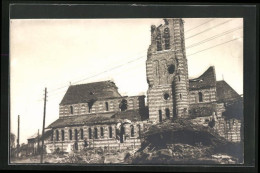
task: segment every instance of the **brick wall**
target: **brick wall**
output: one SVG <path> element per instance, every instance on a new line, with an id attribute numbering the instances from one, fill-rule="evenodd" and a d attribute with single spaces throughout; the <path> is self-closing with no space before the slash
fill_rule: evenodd
<path id="1" fill-rule="evenodd" d="M 241 140 L 241 120 L 235 119 L 233 119 L 225 120 L 224 117 L 219 117 L 216 122 L 214 128 L 219 134 L 221 136 L 227 139 L 228 141 L 233 142 L 240 142 Z"/>
<path id="2" fill-rule="evenodd" d="M 216 100 L 216 88 L 214 87 L 206 89 L 194 90 L 190 91 L 189 96 L 189 102 L 190 104 L 201 103 L 215 102 Z M 199 92 L 203 93 L 202 94 L 202 102 L 200 102 L 199 97 Z"/>
<path id="3" fill-rule="evenodd" d="M 209 126 L 209 122 L 210 122 L 214 119 L 215 119 L 215 123 L 214 123 L 213 127 L 216 133 L 218 133 L 218 134 L 226 139 L 231 142 L 241 142 L 241 120 L 235 119 L 231 119 L 227 120 L 226 121 L 224 117 L 218 117 L 212 118 L 215 116 L 205 116 L 203 117 L 199 117 L 192 119 L 192 123 L 205 126 Z"/>
<path id="4" fill-rule="evenodd" d="M 188 114 L 189 105 L 188 86 L 188 72 L 187 61 L 185 52 L 184 33 L 183 23 L 182 19 L 165 19 L 165 24 L 157 27 L 152 26 L 151 31 L 151 44 L 148 50 L 148 57 L 146 63 L 147 81 L 149 86 L 147 94 L 147 99 L 149 110 L 149 117 L 151 121 L 157 122 L 162 119 L 166 118 L 164 112 L 167 107 L 170 111 L 170 117 L 179 116 L 179 117 L 184 116 Z M 165 32 L 166 28 L 168 32 L 167 38 L 171 41 L 169 41 L 170 45 L 167 49 L 166 44 L 166 39 Z M 164 97 L 165 93 L 169 95 L 166 100 Z M 158 49 L 158 44 L 161 44 L 161 49 Z M 162 111 L 162 118 L 161 116 L 159 111 Z"/>
<path id="5" fill-rule="evenodd" d="M 123 143 L 120 143 L 120 141 L 117 136 L 116 131 L 116 127 L 117 128 L 115 124 L 111 125 L 100 125 L 86 126 L 68 127 L 53 129 L 53 140 L 50 138 L 45 142 L 48 147 L 48 150 L 52 152 L 57 148 L 63 149 L 63 151 L 65 151 L 69 152 L 73 146 L 73 145 L 77 140 L 79 147 L 79 149 L 84 147 L 84 140 L 86 140 L 88 144 L 88 147 L 93 148 L 97 148 L 102 147 L 100 148 L 108 147 L 117 149 L 121 146 L 121 149 L 126 148 L 136 148 L 141 146 L 141 143 L 140 136 L 142 132 L 143 128 L 143 124 L 140 122 L 134 122 L 131 124 L 126 124 L 124 125 L 125 133 L 123 137 L 124 139 Z M 109 132 L 109 127 L 113 128 L 112 129 L 112 136 L 110 139 Z M 95 127 L 97 129 L 97 133 L 98 137 L 96 139 L 94 136 Z M 69 130 L 73 131 L 72 132 L 72 140 L 70 140 L 69 135 Z M 56 131 L 60 132 L 59 133 L 59 140 L 56 140 Z M 63 129 L 64 133 L 64 141 L 60 140 L 62 139 L 61 134 Z M 134 127 L 134 134 L 135 135 L 131 136 L 131 128 Z M 89 135 L 89 129 L 91 129 L 92 138 L 90 140 Z M 77 134 L 78 138 L 76 141 L 75 136 L 75 129 L 77 130 Z M 83 139 L 81 139 L 81 134 L 80 130 L 83 129 Z M 103 136 L 101 136 L 101 126 L 103 129 Z"/>
<path id="6" fill-rule="evenodd" d="M 127 102 L 127 110 L 140 109 L 145 107 L 144 96 L 133 96 L 129 97 L 124 97 L 120 98 L 108 99 L 100 101 L 96 101 L 92 106 L 90 112 L 89 111 L 89 107 L 87 103 L 83 103 L 67 105 L 60 105 L 59 109 L 59 113 L 60 117 L 66 116 L 81 115 L 93 113 L 97 113 L 114 112 L 120 111 L 120 107 L 119 106 L 123 99 L 125 99 Z M 72 105 L 73 113 L 74 114 L 71 114 L 71 107 Z"/>
<path id="7" fill-rule="evenodd" d="M 225 111 L 225 108 L 223 103 L 209 102 L 204 102 L 206 103 L 202 103 L 190 104 L 190 108 L 189 111 L 190 117 L 208 116 L 210 116 L 214 114 L 219 117 L 221 117 L 223 112 Z"/>

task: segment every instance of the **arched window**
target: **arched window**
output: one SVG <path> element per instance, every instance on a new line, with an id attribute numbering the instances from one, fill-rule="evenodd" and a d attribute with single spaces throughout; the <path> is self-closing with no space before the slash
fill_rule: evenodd
<path id="1" fill-rule="evenodd" d="M 61 140 L 64 141 L 64 130 L 61 130 Z"/>
<path id="2" fill-rule="evenodd" d="M 136 125 L 138 126 L 138 134 L 140 138 L 141 135 L 141 125 L 140 124 Z"/>
<path id="3" fill-rule="evenodd" d="M 166 117 L 169 118 L 170 118 L 170 111 L 167 107 L 165 110 Z"/>
<path id="4" fill-rule="evenodd" d="M 72 130 L 70 128 L 69 133 L 69 139 L 72 140 Z"/>
<path id="5" fill-rule="evenodd" d="M 94 100 L 90 100 L 88 103 L 88 113 L 91 113 L 92 111 L 92 107 L 94 103 Z"/>
<path id="6" fill-rule="evenodd" d="M 134 126 L 132 125 L 130 126 L 131 130 L 131 137 L 134 137 Z"/>
<path id="7" fill-rule="evenodd" d="M 94 138 L 97 139 L 98 137 L 98 132 L 97 128 L 94 128 Z"/>
<path id="8" fill-rule="evenodd" d="M 165 28 L 164 31 L 164 36 L 165 46 L 165 50 L 171 49 L 170 48 L 170 39 L 169 28 Z"/>
<path id="9" fill-rule="evenodd" d="M 100 127 L 100 136 L 103 137 L 104 136 L 104 132 L 103 127 Z"/>
<path id="10" fill-rule="evenodd" d="M 199 98 L 199 102 L 203 102 L 203 96 L 201 92 L 198 93 Z"/>
<path id="11" fill-rule="evenodd" d="M 53 129 L 51 132 L 51 141 L 53 141 Z"/>
<path id="12" fill-rule="evenodd" d="M 123 125 L 121 125 L 121 133 L 124 134 L 125 134 L 125 126 Z"/>
<path id="13" fill-rule="evenodd" d="M 70 106 L 70 114 L 73 114 L 73 106 Z"/>
<path id="14" fill-rule="evenodd" d="M 163 111 L 159 110 L 159 122 L 162 122 L 162 112 Z"/>
<path id="15" fill-rule="evenodd" d="M 109 138 L 112 138 L 112 127 L 110 125 L 109 130 Z"/>
<path id="16" fill-rule="evenodd" d="M 179 75 L 178 77 L 179 83 L 181 81 L 181 77 Z"/>
<path id="17" fill-rule="evenodd" d="M 75 140 L 78 140 L 78 133 L 77 129 L 74 130 L 75 134 Z"/>
<path id="18" fill-rule="evenodd" d="M 153 66 L 155 70 L 155 75 L 158 76 L 159 74 L 159 60 L 158 62 L 157 60 L 153 62 Z"/>
<path id="19" fill-rule="evenodd" d="M 60 131 L 56 130 L 56 141 L 59 141 L 59 132 Z"/>
<path id="20" fill-rule="evenodd" d="M 83 129 L 80 129 L 80 138 L 82 141 L 84 137 L 84 133 Z"/>
<path id="21" fill-rule="evenodd" d="M 88 129 L 89 133 L 89 139 L 92 139 L 92 129 L 90 128 Z"/>
<path id="22" fill-rule="evenodd" d="M 156 38 L 157 50 L 157 51 L 161 51 L 162 49 L 161 38 L 161 34 L 159 30 L 158 29 L 158 33 Z"/>
<path id="23" fill-rule="evenodd" d="M 110 110 L 109 109 L 109 105 L 108 102 L 105 102 L 106 111 Z"/>
<path id="24" fill-rule="evenodd" d="M 180 100 L 182 100 L 182 94 L 179 94 Z"/>
<path id="25" fill-rule="evenodd" d="M 124 99 L 120 102 L 119 107 L 121 111 L 125 111 L 127 108 L 127 100 Z"/>
<path id="26" fill-rule="evenodd" d="M 174 64 L 172 64 L 168 66 L 168 70 L 169 74 L 173 74 L 175 70 L 175 68 Z"/>

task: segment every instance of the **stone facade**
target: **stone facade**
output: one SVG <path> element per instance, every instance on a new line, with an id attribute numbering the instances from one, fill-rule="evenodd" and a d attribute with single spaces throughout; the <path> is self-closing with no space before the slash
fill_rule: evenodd
<path id="1" fill-rule="evenodd" d="M 214 120 L 214 124 L 212 126 L 215 131 L 216 132 L 222 137 L 223 137 L 229 141 L 232 142 L 241 142 L 241 135 L 242 131 L 241 126 L 241 120 L 235 119 L 228 119 L 228 120 L 221 116 L 222 117 L 218 117 L 216 116 L 213 115 L 209 116 L 199 117 L 192 119 L 192 121 L 194 124 L 198 124 L 206 127 L 209 126 Z"/>
<path id="2" fill-rule="evenodd" d="M 216 102 L 216 88 L 214 87 L 210 87 L 212 88 L 202 89 L 194 90 L 190 91 L 189 96 L 190 96 L 189 98 L 189 102 L 190 104 L 205 103 Z M 200 97 L 202 98 L 200 101 Z"/>
<path id="3" fill-rule="evenodd" d="M 111 81 L 105 81 L 103 82 L 75 85 L 70 86 L 60 104 L 59 115 L 59 119 L 52 123 L 48 128 L 51 129 L 52 133 L 51 137 L 46 140 L 47 152 L 53 152 L 56 150 L 68 152 L 72 150 L 79 150 L 85 148 L 107 148 L 114 149 L 118 148 L 122 149 L 131 148 L 137 148 L 141 146 L 140 136 L 143 128 L 142 116 L 146 116 L 143 113 L 145 106 L 144 96 L 122 96 L 118 93 L 116 85 Z"/>
<path id="4" fill-rule="evenodd" d="M 184 29 L 184 23 L 182 19 L 164 19 L 164 24 L 157 26 L 151 26 L 151 45 L 149 46 L 146 64 L 147 82 L 149 86 L 147 93 L 147 103 L 149 110 L 149 120 L 154 123 L 158 123 L 168 118 L 193 118 L 196 124 L 198 119 L 202 124 L 207 126 L 209 120 L 208 117 L 216 116 L 215 120 L 217 121 L 215 129 L 220 135 L 231 141 L 240 142 L 240 131 L 235 131 L 240 128 L 241 124 L 240 120 L 235 119 L 233 125 L 228 126 L 230 120 L 225 120 L 222 113 L 229 109 L 228 104 L 234 104 L 229 101 L 242 98 L 224 81 L 216 81 L 215 69 L 214 66 L 209 67 L 202 75 L 197 78 L 191 79 L 188 78 L 188 68 L 185 48 Z M 223 128 L 223 124 L 228 128 Z"/>
<path id="5" fill-rule="evenodd" d="M 149 110 L 149 116 L 150 120 L 157 122 L 161 122 L 164 118 L 182 117 L 188 115 L 189 104 L 188 85 L 188 71 L 184 40 L 184 36 L 183 19 L 165 19 L 165 24 L 157 27 L 152 25 L 151 30 L 151 44 L 148 50 L 148 57 L 146 63 L 147 81 L 149 86 L 147 94 L 147 99 Z"/>
<path id="6" fill-rule="evenodd" d="M 217 118 L 214 129 L 218 132 L 219 135 L 225 138 L 229 141 L 234 142 L 240 142 L 241 140 L 241 130 L 242 132 L 241 125 L 241 120 L 235 119 L 233 119 L 225 120 L 224 117 L 221 117 Z"/>
<path id="7" fill-rule="evenodd" d="M 145 106 L 144 97 L 145 96 L 133 96 L 129 97 L 111 98 L 109 99 L 99 100 L 93 103 L 93 105 L 89 106 L 89 104 L 85 103 L 70 104 L 62 105 L 59 106 L 59 113 L 60 117 L 67 116 L 81 115 L 97 113 L 103 113 L 116 112 L 121 111 L 120 106 L 120 105 L 124 99 L 125 100 L 127 105 L 127 110 L 134 110 L 143 108 Z"/>
<path id="8" fill-rule="evenodd" d="M 124 133 L 121 135 L 120 129 L 117 128 L 117 124 L 105 125 L 78 126 L 66 127 L 53 129 L 53 134 L 46 143 L 48 147 L 48 151 L 51 152 L 55 151 L 57 148 L 66 152 L 69 152 L 74 149 L 76 142 L 78 146 L 77 150 L 80 150 L 84 148 L 103 148 L 103 149 L 107 148 L 114 149 L 138 148 L 141 146 L 141 142 L 140 137 L 142 129 L 142 123 L 132 123 L 130 124 L 123 124 L 124 129 Z"/>

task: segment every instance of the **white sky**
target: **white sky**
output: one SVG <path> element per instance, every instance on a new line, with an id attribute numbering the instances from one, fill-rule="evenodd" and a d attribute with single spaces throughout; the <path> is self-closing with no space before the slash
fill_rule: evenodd
<path id="1" fill-rule="evenodd" d="M 104 80 L 113 80 L 119 88 L 119 92 L 123 95 L 131 95 L 146 94 L 148 87 L 146 80 L 146 72 L 145 63 L 147 50 L 150 43 L 150 26 L 153 24 L 158 25 L 163 22 L 162 19 L 32 19 L 12 19 L 10 22 L 10 77 L 11 99 L 11 131 L 17 136 L 17 115 L 20 114 L 20 143 L 27 142 L 27 138 L 36 133 L 38 129 L 42 130 L 44 88 L 47 87 L 48 93 L 46 116 L 46 127 L 58 118 L 59 104 L 66 91 L 70 82 L 86 83 Z M 215 66 L 217 80 L 222 80 L 222 74 L 226 82 L 240 94 L 243 94 L 243 28 L 186 50 L 189 74 L 190 78 L 198 77 L 211 65 Z M 186 40 L 186 47 L 198 42 L 229 30 L 243 26 L 243 19 L 239 18 L 234 18 L 231 20 L 227 18 L 216 18 L 213 20 L 209 18 L 188 18 L 183 20 L 185 21 L 185 38 L 192 36 L 214 26 L 229 20 L 230 21 Z M 220 44 L 239 37 L 242 38 L 193 55 L 192 54 L 215 45 Z M 122 64 L 127 64 L 119 68 L 111 69 Z M 211 21 L 196 28 L 195 27 L 210 20 Z M 135 59 L 139 59 L 130 63 L 126 63 Z M 55 90 L 60 87 L 64 88 Z"/>

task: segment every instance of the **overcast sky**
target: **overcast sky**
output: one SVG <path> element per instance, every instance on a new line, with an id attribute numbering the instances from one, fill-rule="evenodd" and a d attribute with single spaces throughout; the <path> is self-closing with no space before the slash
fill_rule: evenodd
<path id="1" fill-rule="evenodd" d="M 47 87 L 48 92 L 46 116 L 46 127 L 59 117 L 59 104 L 67 89 L 70 83 L 75 84 L 93 82 L 103 80 L 113 80 L 119 88 L 119 92 L 123 95 L 131 95 L 146 94 L 148 87 L 146 80 L 146 70 L 145 65 L 147 50 L 150 43 L 150 26 L 153 24 L 158 25 L 164 21 L 161 19 L 50 19 L 38 19 L 32 20 L 26 19 L 10 20 L 10 64 L 11 110 L 11 131 L 17 136 L 17 115 L 20 114 L 20 143 L 27 142 L 27 138 L 38 132 L 37 129 L 42 129 L 44 88 Z M 240 94 L 243 94 L 243 19 L 237 18 L 230 19 L 226 18 L 217 18 L 213 19 L 209 18 L 193 19 L 184 19 L 185 35 L 186 41 L 189 77 L 194 78 L 199 76 L 210 66 L 215 66 L 217 80 L 222 80 L 223 76 L 226 82 Z M 215 39 L 193 47 L 187 47 L 216 35 Z"/>

